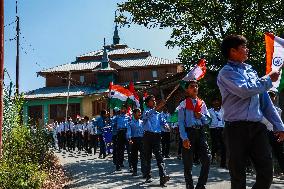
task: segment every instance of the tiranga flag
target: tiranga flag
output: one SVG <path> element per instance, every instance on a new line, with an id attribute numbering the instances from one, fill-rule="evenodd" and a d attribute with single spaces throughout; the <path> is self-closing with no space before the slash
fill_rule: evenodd
<path id="1" fill-rule="evenodd" d="M 195 80 L 199 80 L 204 77 L 204 76 L 206 72 L 206 63 L 205 59 L 200 59 L 197 65 L 190 71 L 188 73 L 182 80 L 185 81 Z"/>
<path id="2" fill-rule="evenodd" d="M 265 33 L 266 53 L 266 74 L 267 74 L 272 71 L 280 70 L 280 76 L 277 81 L 272 83 L 273 84 L 273 88 L 271 89 L 278 89 L 278 91 L 280 91 L 284 89 L 284 73 L 280 68 L 283 66 L 284 58 L 284 39 L 281 38 L 270 33 Z"/>
<path id="3" fill-rule="evenodd" d="M 113 85 L 111 81 L 109 88 L 109 104 L 110 108 L 114 108 L 116 107 L 121 108 L 122 105 L 125 104 L 128 99 L 133 99 L 133 94 L 127 89 L 122 86 L 118 85 Z"/>
<path id="4" fill-rule="evenodd" d="M 129 87 L 129 91 L 134 95 L 132 97 L 134 98 L 132 99 L 134 102 L 137 108 L 140 108 L 139 97 L 135 89 L 134 84 L 133 82 L 130 82 Z"/>

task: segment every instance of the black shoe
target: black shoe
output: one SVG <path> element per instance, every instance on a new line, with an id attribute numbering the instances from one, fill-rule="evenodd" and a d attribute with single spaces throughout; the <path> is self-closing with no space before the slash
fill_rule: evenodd
<path id="1" fill-rule="evenodd" d="M 121 164 L 120 167 L 124 167 L 124 164 Z"/>
<path id="2" fill-rule="evenodd" d="M 204 185 L 201 185 L 197 184 L 195 188 L 196 189 L 206 189 Z"/>
<path id="3" fill-rule="evenodd" d="M 137 172 L 133 172 L 132 175 L 133 176 L 137 176 Z"/>
<path id="4" fill-rule="evenodd" d="M 147 177 L 147 176 L 143 174 L 142 178 L 146 179 Z"/>
<path id="5" fill-rule="evenodd" d="M 163 158 L 171 158 L 169 157 L 171 156 L 167 155 Z"/>
<path id="6" fill-rule="evenodd" d="M 170 180 L 170 176 L 166 175 L 162 177 L 160 177 L 160 186 L 165 186 L 166 182 L 168 182 Z"/>
<path id="7" fill-rule="evenodd" d="M 121 171 L 121 167 L 120 166 L 116 166 L 116 171 Z"/>
<path id="8" fill-rule="evenodd" d="M 186 189 L 194 189 L 194 186 L 191 184 L 186 184 Z"/>
<path id="9" fill-rule="evenodd" d="M 146 181 L 144 182 L 149 183 L 153 182 L 152 181 L 152 180 L 151 176 L 146 176 Z"/>

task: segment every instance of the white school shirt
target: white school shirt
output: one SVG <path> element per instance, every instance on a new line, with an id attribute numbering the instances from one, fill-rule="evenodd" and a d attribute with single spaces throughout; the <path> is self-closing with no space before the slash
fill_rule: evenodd
<path id="1" fill-rule="evenodd" d="M 219 110 L 214 110 L 214 108 L 211 108 L 207 111 L 209 111 L 211 118 L 212 119 L 210 124 L 209 127 L 209 128 L 224 127 L 223 109 L 222 108 Z"/>

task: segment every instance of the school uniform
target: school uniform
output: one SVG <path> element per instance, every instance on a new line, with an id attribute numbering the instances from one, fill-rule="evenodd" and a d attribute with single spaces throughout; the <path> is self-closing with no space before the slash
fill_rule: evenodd
<path id="1" fill-rule="evenodd" d="M 127 138 L 132 141 L 131 152 L 131 164 L 133 167 L 133 175 L 136 175 L 137 173 L 138 155 L 138 151 L 140 154 L 141 166 L 141 170 L 143 177 L 145 174 L 145 164 L 143 146 L 143 137 L 144 133 L 143 124 L 142 120 L 133 118 L 131 122 L 130 123 L 130 127 L 128 127 Z"/>
<path id="2" fill-rule="evenodd" d="M 143 141 L 143 145 L 145 157 L 145 171 L 146 181 L 151 179 L 151 165 L 152 153 L 154 154 L 156 159 L 159 170 L 160 182 L 160 184 L 165 184 L 164 180 L 165 178 L 169 179 L 169 178 L 166 174 L 165 164 L 161 153 L 161 127 L 166 124 L 166 120 L 161 116 L 161 114 L 154 109 L 150 108 L 146 108 L 143 113 L 142 119 L 143 123 L 144 133 Z"/>
<path id="3" fill-rule="evenodd" d="M 226 145 L 229 156 L 229 169 L 231 177 L 231 186 L 233 189 L 246 188 L 246 175 L 245 173 L 246 161 L 249 157 L 255 166 L 257 177 L 253 188 L 259 188 L 268 189 L 272 182 L 273 169 L 270 145 L 267 134 L 266 126 L 260 121 L 265 117 L 272 123 L 275 131 L 284 131 L 284 125 L 273 104 L 267 92 L 272 86 L 272 82 L 269 76 L 265 76 L 260 79 L 251 66 L 245 63 L 230 61 L 220 70 L 217 79 L 217 84 L 220 90 L 222 97 L 222 106 L 224 110 L 224 114 L 225 126 L 224 130 Z"/>
<path id="4" fill-rule="evenodd" d="M 211 151 L 212 157 L 212 162 L 213 162 L 216 156 L 214 156 L 218 153 L 220 153 L 221 158 L 220 167 L 226 168 L 226 154 L 224 141 L 223 132 L 224 127 L 225 123 L 223 117 L 223 110 L 221 109 L 217 110 L 217 109 L 212 108 L 208 110 L 210 114 L 211 118 L 211 122 L 209 126 L 212 147 Z"/>
<path id="5" fill-rule="evenodd" d="M 106 156 L 106 147 L 105 142 L 103 137 L 103 133 L 104 129 L 106 126 L 106 119 L 101 116 L 100 115 L 97 119 L 96 117 L 95 125 L 97 128 L 97 134 L 100 145 L 100 150 L 99 157 L 101 157 L 105 158 Z"/>
<path id="6" fill-rule="evenodd" d="M 210 119 L 209 120 L 210 116 L 204 101 L 198 98 L 194 99 L 188 98 L 180 103 L 178 113 L 178 120 L 180 136 L 183 141 L 189 139 L 191 145 L 189 149 L 182 147 L 182 156 L 184 167 L 184 175 L 187 189 L 194 189 L 192 175 L 193 158 L 193 154 L 198 148 L 197 152 L 200 159 L 201 165 L 201 169 L 196 188 L 203 188 L 206 184 L 208 177 L 211 156 L 207 142 L 205 131 L 205 125 L 209 123 Z M 201 112 L 202 115 L 200 119 L 195 118 L 194 112 Z"/>
<path id="7" fill-rule="evenodd" d="M 128 145 L 128 142 L 126 134 L 127 134 L 127 130 L 129 126 L 131 119 L 127 114 L 121 114 L 116 116 L 116 120 L 115 121 L 117 125 L 117 132 L 118 130 L 117 137 L 117 152 L 116 157 L 117 159 L 116 170 L 120 170 L 121 169 L 121 165 L 123 165 L 124 157 L 124 153 L 126 145 Z M 130 157 L 128 157 L 129 159 L 130 161 Z M 129 166 L 131 167 L 131 163 Z"/>
<path id="8" fill-rule="evenodd" d="M 166 128 L 165 126 L 162 126 L 161 131 L 161 136 L 162 152 L 162 156 L 166 158 L 169 158 L 170 147 L 170 143 L 171 137 L 170 139 L 171 133 L 171 132 L 170 128 Z M 168 119 L 170 115 L 168 114 L 170 113 L 161 112 L 161 117 L 162 115 L 165 121 L 166 119 L 166 123 L 168 126 Z"/>

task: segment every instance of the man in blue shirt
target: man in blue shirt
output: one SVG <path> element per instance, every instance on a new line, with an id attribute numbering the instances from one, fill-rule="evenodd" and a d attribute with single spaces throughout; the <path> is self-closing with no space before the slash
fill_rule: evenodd
<path id="1" fill-rule="evenodd" d="M 264 116 L 273 124 L 275 133 L 278 137 L 279 141 L 284 139 L 284 128 L 283 123 L 268 95 L 267 91 L 272 87 L 272 82 L 276 82 L 279 76 L 279 71 L 273 71 L 260 79 L 250 65 L 244 63 L 248 58 L 248 49 L 246 46 L 247 42 L 246 38 L 240 35 L 230 35 L 225 37 L 222 43 L 221 48 L 222 53 L 228 62 L 220 71 L 217 79 L 217 83 L 222 96 L 222 106 L 224 110 L 225 129 L 224 130 L 227 149 L 229 156 L 229 169 L 231 177 L 231 189 L 241 189 L 246 188 L 246 175 L 245 171 L 246 161 L 249 157 L 255 166 L 256 174 L 256 182 L 252 189 L 269 189 L 272 181 L 273 170 L 272 167 L 272 158 L 267 133 L 266 126 L 260 122 Z"/>
<path id="2" fill-rule="evenodd" d="M 141 171 L 144 177 L 145 173 L 145 166 L 142 141 L 144 133 L 142 121 L 140 118 L 141 116 L 141 110 L 138 108 L 133 110 L 133 118 L 130 124 L 130 127 L 128 127 L 127 137 L 131 146 L 131 164 L 133 167 L 133 171 L 132 176 L 137 176 L 137 172 L 138 156 L 138 150 L 140 154 L 141 164 Z"/>
<path id="3" fill-rule="evenodd" d="M 121 167 L 123 164 L 124 159 L 124 155 L 125 147 L 128 141 L 127 140 L 127 130 L 129 126 L 131 119 L 126 113 L 127 109 L 127 106 L 125 105 L 124 104 L 121 108 L 120 115 L 117 116 L 115 120 L 115 124 L 117 125 L 117 146 L 116 165 L 116 169 L 117 171 L 121 171 Z M 130 163 L 129 167 L 131 170 L 131 165 Z M 128 158 L 130 158 L 129 156 Z"/>
<path id="4" fill-rule="evenodd" d="M 163 102 L 157 106 L 156 105 L 156 101 L 154 96 L 153 95 L 149 95 L 145 100 L 146 108 L 143 113 L 142 121 L 143 121 L 144 134 L 143 143 L 145 158 L 145 173 L 146 181 L 147 183 L 152 182 L 150 171 L 151 171 L 151 164 L 152 152 L 153 152 L 157 161 L 158 169 L 159 167 L 160 185 L 165 187 L 165 183 L 171 178 L 167 175 L 166 176 L 165 165 L 162 155 L 161 154 L 161 127 L 165 126 L 166 122 L 162 117 L 159 111 L 160 111 L 165 104 L 165 102 Z"/>
<path id="5" fill-rule="evenodd" d="M 212 108 L 211 108 L 208 110 L 210 114 L 211 120 L 211 122 L 209 126 L 211 141 L 211 147 L 212 145 L 211 152 L 212 158 L 211 162 L 213 163 L 216 158 L 217 154 L 220 154 L 221 159 L 220 166 L 222 168 L 226 168 L 226 154 L 224 141 L 223 134 L 224 123 L 223 114 L 223 109 L 221 109 L 221 102 L 220 98 L 216 97 L 212 99 Z"/>
<path id="6" fill-rule="evenodd" d="M 105 142 L 103 137 L 103 133 L 104 129 L 107 125 L 107 116 L 108 112 L 105 110 L 101 110 L 101 115 L 96 119 L 95 123 L 94 123 L 97 128 L 97 136 L 99 140 L 100 145 L 100 149 L 99 158 L 103 158 L 103 160 L 106 156 L 106 147 Z"/>
<path id="7" fill-rule="evenodd" d="M 113 164 L 116 165 L 116 160 L 117 160 L 116 156 L 117 152 L 117 127 L 116 120 L 117 116 L 121 113 L 120 112 L 119 108 L 115 107 L 113 110 L 113 114 L 114 113 L 111 119 L 110 118 L 110 122 L 112 129 L 112 143 L 113 153 L 112 151 L 113 157 Z"/>
<path id="8" fill-rule="evenodd" d="M 184 167 L 184 175 L 187 189 L 192 189 L 194 188 L 192 176 L 193 157 L 193 153 L 197 151 L 201 164 L 200 176 L 199 176 L 197 185 L 196 185 L 195 189 L 205 189 L 206 182 L 207 182 L 210 164 L 210 160 L 211 156 L 208 145 L 206 140 L 206 136 L 204 126 L 210 122 L 209 113 L 206 106 L 205 102 L 197 97 L 198 93 L 198 84 L 196 80 L 189 80 L 185 85 L 185 89 L 188 95 L 188 97 L 183 101 L 182 101 L 178 107 L 178 121 L 180 136 L 183 141 L 182 156 Z"/>

